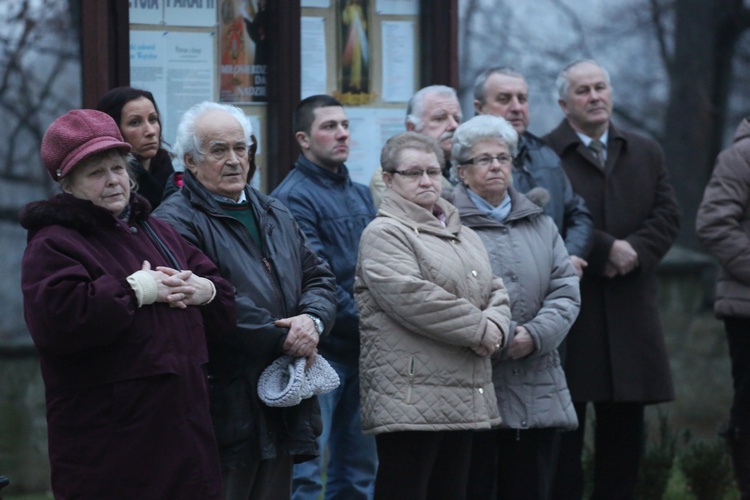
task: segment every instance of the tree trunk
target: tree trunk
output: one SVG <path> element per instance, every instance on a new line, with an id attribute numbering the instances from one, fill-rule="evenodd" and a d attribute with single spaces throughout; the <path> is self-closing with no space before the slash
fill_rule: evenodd
<path id="1" fill-rule="evenodd" d="M 676 0 L 675 5 L 675 33 L 674 56 L 668 66 L 671 88 L 665 123 L 665 138 L 663 146 L 677 196 L 683 211 L 683 221 L 678 243 L 694 249 L 699 247 L 695 231 L 696 214 L 716 156 L 720 149 L 724 129 L 732 59 L 737 41 L 744 28 L 742 20 L 743 6 L 741 0 Z"/>

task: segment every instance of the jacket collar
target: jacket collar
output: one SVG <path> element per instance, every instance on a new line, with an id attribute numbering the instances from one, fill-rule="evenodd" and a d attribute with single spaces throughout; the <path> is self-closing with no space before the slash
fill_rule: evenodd
<path id="1" fill-rule="evenodd" d="M 554 132 L 558 137 L 561 142 L 561 152 L 569 148 L 575 148 L 584 145 L 575 130 L 570 124 L 567 119 L 563 119 L 560 124 Z M 608 131 L 608 151 L 615 146 L 615 142 L 621 142 L 621 151 L 625 152 L 627 144 L 627 139 L 620 129 L 610 121 Z"/>
<path id="2" fill-rule="evenodd" d="M 461 225 L 459 214 L 455 207 L 443 198 L 438 199 L 436 204 L 445 214 L 445 227 L 440 223 L 433 213 L 412 202 L 407 200 L 389 188 L 384 195 L 377 216 L 391 218 L 409 227 L 418 234 L 422 232 L 445 236 L 457 237 L 460 231 Z"/>
<path id="3" fill-rule="evenodd" d="M 733 138 L 733 142 L 737 142 L 750 136 L 750 118 L 744 118 L 738 127 Z"/>
<path id="4" fill-rule="evenodd" d="M 97 206 L 91 201 L 77 198 L 67 193 L 60 193 L 47 200 L 30 203 L 23 208 L 20 215 L 20 222 L 23 227 L 32 232 L 51 225 L 59 225 L 77 230 L 84 234 L 93 232 L 98 228 L 111 226 L 118 223 L 118 219 L 110 212 L 104 208 Z M 146 220 L 150 217 L 151 207 L 147 200 L 133 191 L 130 198 L 130 220 L 138 222 Z"/>
<path id="5" fill-rule="evenodd" d="M 224 215 L 223 211 L 220 208 L 218 202 L 211 194 L 197 179 L 189 170 L 186 169 L 183 180 L 184 184 L 180 192 L 192 203 L 202 207 L 206 210 L 215 214 Z M 256 190 L 246 183 L 244 190 L 247 199 L 251 206 L 260 207 L 265 211 L 269 206 L 272 199 Z"/>
<path id="6" fill-rule="evenodd" d="M 315 180 L 327 184 L 334 184 L 351 183 L 348 169 L 345 164 L 341 164 L 337 173 L 332 172 L 314 163 L 308 159 L 302 154 L 300 154 L 294 166 L 296 169 Z"/>
<path id="7" fill-rule="evenodd" d="M 472 227 L 479 224 L 501 226 L 503 224 L 490 217 L 477 208 L 469 196 L 465 185 L 461 184 L 454 188 L 453 195 L 453 203 L 460 213 L 461 220 L 466 222 L 468 226 Z M 543 212 L 542 208 L 527 198 L 526 196 L 510 186 L 508 189 L 508 193 L 511 199 L 511 211 L 505 222 L 508 223 L 539 215 Z"/>

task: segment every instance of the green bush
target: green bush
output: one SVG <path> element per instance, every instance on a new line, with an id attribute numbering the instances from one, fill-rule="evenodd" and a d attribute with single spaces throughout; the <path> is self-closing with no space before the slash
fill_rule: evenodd
<path id="1" fill-rule="evenodd" d="M 693 493 L 698 500 L 723 500 L 730 491 L 733 485 L 732 465 L 727 450 L 725 442 L 718 437 L 710 441 L 704 440 L 693 442 L 688 445 L 682 455 L 679 462 L 688 490 Z"/>
<path id="2" fill-rule="evenodd" d="M 668 484 L 675 459 L 677 447 L 677 434 L 670 427 L 667 416 L 660 408 L 658 412 L 659 430 L 658 438 L 653 440 L 646 439 L 645 452 L 640 466 L 638 482 L 636 489 L 636 494 L 639 499 L 646 500 L 661 500 L 664 496 Z"/>

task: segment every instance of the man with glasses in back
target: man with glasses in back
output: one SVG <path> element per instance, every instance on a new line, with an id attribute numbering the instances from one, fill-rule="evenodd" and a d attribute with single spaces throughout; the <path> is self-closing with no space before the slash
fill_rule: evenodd
<path id="1" fill-rule="evenodd" d="M 586 260 L 593 241 L 593 224 L 584 200 L 574 192 L 557 154 L 540 139 L 528 131 L 530 121 L 528 97 L 528 85 L 523 75 L 508 67 L 494 67 L 484 71 L 476 78 L 474 88 L 474 104 L 477 115 L 487 114 L 505 118 L 513 127 L 519 135 L 518 152 L 514 160 L 513 179 L 513 187 L 524 194 L 537 187 L 545 188 L 549 195 L 549 200 L 543 204 L 543 211 L 553 219 L 564 241 L 574 267 L 579 277 L 583 275 L 583 269 L 587 264 Z"/>

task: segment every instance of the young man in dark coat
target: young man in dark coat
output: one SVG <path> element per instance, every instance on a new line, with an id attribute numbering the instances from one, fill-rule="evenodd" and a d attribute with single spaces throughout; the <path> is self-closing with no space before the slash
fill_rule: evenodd
<path id="1" fill-rule="evenodd" d="M 594 242 L 581 283 L 582 304 L 579 316 L 567 339 L 566 375 L 579 420 L 579 430 L 563 435 L 553 499 L 581 498 L 583 491 L 581 460 L 587 402 L 593 402 L 596 415 L 594 490 L 592 498 L 632 498 L 643 451 L 644 405 L 671 400 L 674 396 L 670 369 L 660 322 L 656 291 L 656 266 L 670 248 L 678 233 L 680 214 L 664 163 L 662 149 L 653 141 L 614 126 L 610 120 L 612 112 L 612 95 L 608 73 L 597 62 L 586 60 L 572 63 L 560 73 L 557 82 L 560 105 L 567 118 L 543 139 L 560 157 L 574 190 L 584 198 L 594 222 Z"/>
<path id="2" fill-rule="evenodd" d="M 363 434 L 360 418 L 359 389 L 359 315 L 353 295 L 353 287 L 361 233 L 376 215 L 369 187 L 351 181 L 345 162 L 349 153 L 349 122 L 343 107 L 335 98 L 325 95 L 316 95 L 307 98 L 298 105 L 294 117 L 295 136 L 302 151 L 293 169 L 272 194 L 288 207 L 317 253 L 327 261 L 336 277 L 337 313 L 332 332 L 319 343 L 319 351 L 338 373 L 341 385 L 332 392 L 319 396 L 324 431 L 319 441 L 322 455 L 317 459 L 295 466 L 293 500 L 315 500 L 323 489 L 322 471 L 326 470 L 325 499 L 366 500 L 372 496 L 377 465 L 377 453 L 374 436 Z M 324 450 L 328 448 L 328 462 L 324 465 Z"/>
<path id="3" fill-rule="evenodd" d="M 293 463 L 310 459 L 318 455 L 316 440 L 322 429 L 317 398 L 305 399 L 297 406 L 278 408 L 266 406 L 258 397 L 257 386 L 261 372 L 283 354 L 311 359 L 316 355 L 319 338 L 333 325 L 336 305 L 334 277 L 326 263 L 315 253 L 289 211 L 277 200 L 264 195 L 246 184 L 250 167 L 251 126 L 243 111 L 233 106 L 204 102 L 191 107 L 183 117 L 177 131 L 176 149 L 186 166 L 183 189 L 163 202 L 154 215 L 170 223 L 189 241 L 203 250 L 236 289 L 238 322 L 235 331 L 221 332 L 209 344 L 209 375 L 211 379 L 211 411 L 222 463 L 222 478 L 225 500 L 288 498 L 291 493 Z"/>

